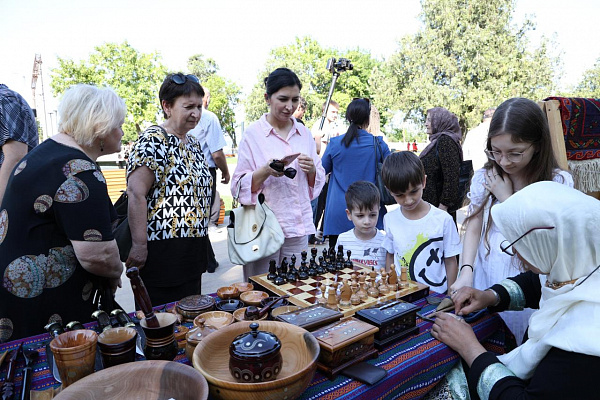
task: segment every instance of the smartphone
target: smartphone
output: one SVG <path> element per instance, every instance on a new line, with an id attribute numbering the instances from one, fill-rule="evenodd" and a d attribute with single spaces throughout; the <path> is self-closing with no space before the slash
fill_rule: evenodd
<path id="1" fill-rule="evenodd" d="M 286 166 L 293 162 L 301 153 L 293 153 L 295 154 L 288 155 L 280 159 L 281 163 L 282 161 L 285 167 Z"/>

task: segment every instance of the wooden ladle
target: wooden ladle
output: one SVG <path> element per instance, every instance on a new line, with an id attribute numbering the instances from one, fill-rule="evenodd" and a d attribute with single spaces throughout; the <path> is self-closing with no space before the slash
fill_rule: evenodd
<path id="1" fill-rule="evenodd" d="M 274 299 L 263 307 L 260 311 L 256 306 L 248 306 L 244 312 L 244 320 L 257 320 L 263 317 L 271 308 L 275 304 L 280 300 L 285 299 L 289 297 L 289 295 L 284 295 Z"/>

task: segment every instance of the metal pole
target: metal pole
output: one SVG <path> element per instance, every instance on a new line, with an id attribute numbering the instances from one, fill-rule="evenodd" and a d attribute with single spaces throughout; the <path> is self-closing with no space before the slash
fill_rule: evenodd
<path id="1" fill-rule="evenodd" d="M 335 86 L 337 79 L 340 75 L 340 73 L 336 71 L 334 71 L 332 75 L 332 80 L 329 91 L 328 95 L 323 112 L 320 125 L 319 130 L 322 130 L 324 125 L 324 121 L 325 121 L 329 105 Z"/>

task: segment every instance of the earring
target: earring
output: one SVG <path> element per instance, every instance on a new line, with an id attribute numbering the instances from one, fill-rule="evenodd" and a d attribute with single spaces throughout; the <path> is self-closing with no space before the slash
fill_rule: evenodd
<path id="1" fill-rule="evenodd" d="M 100 140 L 100 149 L 102 153 L 104 150 L 104 141 L 102 140 Z"/>

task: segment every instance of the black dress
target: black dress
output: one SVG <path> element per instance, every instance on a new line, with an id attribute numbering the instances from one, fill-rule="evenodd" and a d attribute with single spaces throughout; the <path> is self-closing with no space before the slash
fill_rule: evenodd
<path id="1" fill-rule="evenodd" d="M 44 326 L 52 319 L 60 317 L 64 323 L 76 320 L 83 322 L 91 321 L 93 280 L 102 279 L 94 276 L 83 269 L 76 258 L 71 241 L 109 241 L 113 239 L 111 222 L 117 217 L 108 195 L 105 180 L 95 163 L 81 151 L 58 143 L 53 140 L 46 140 L 25 156 L 11 174 L 0 212 L 0 271 L 2 275 L 2 286 L 0 290 L 0 340 L 12 340 L 44 332 Z"/>
<path id="2" fill-rule="evenodd" d="M 441 135 L 436 142 L 437 152 L 435 148 L 421 158 L 427 177 L 426 185 L 423 191 L 423 199 L 436 207 L 441 203 L 451 208 L 458 202 L 459 194 L 458 189 L 461 154 L 459 147 L 448 135 Z"/>
<path id="3" fill-rule="evenodd" d="M 575 399 L 582 400 L 600 398 L 596 381 L 600 367 L 600 357 L 565 351 L 553 347 L 540 362 L 530 380 L 526 381 L 513 376 L 500 379 L 493 386 L 490 392 L 489 400 L 507 400 L 524 399 L 555 400 Z M 531 272 L 527 272 L 510 279 L 516 282 L 524 293 L 526 301 L 526 307 L 539 308 L 539 302 L 541 295 L 541 286 L 539 276 Z M 480 377 L 485 369 L 499 361 L 494 354 L 487 352 L 477 357 L 472 364 L 467 377 L 472 398 L 478 398 L 476 388 Z M 499 311 L 507 309 L 511 299 L 502 285 L 495 285 L 491 287 L 500 295 L 501 301 L 497 308 L 490 308 L 490 311 Z"/>

